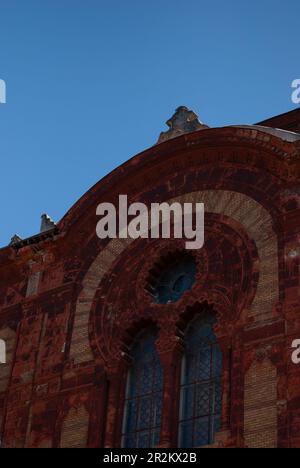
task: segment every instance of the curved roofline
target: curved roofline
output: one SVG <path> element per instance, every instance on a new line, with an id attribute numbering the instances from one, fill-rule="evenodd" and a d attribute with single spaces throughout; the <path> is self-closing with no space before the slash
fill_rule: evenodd
<path id="1" fill-rule="evenodd" d="M 300 140 L 300 134 L 290 131 L 276 128 L 268 127 L 260 125 L 234 125 L 230 127 L 237 128 L 245 128 L 256 129 L 263 132 L 276 136 L 284 141 L 293 142 Z"/>
<path id="2" fill-rule="evenodd" d="M 297 148 L 292 144 L 300 139 L 300 135 L 283 130 L 278 130 L 256 125 L 232 125 L 230 126 L 209 128 L 187 133 L 155 145 L 142 151 L 120 165 L 101 179 L 78 199 L 57 224 L 61 232 L 69 225 L 71 219 L 75 220 L 77 218 L 76 213 L 83 204 L 89 197 L 90 201 L 101 186 L 105 190 L 112 187 L 120 181 L 126 172 L 128 172 L 128 176 L 140 169 L 145 168 L 149 162 L 153 158 L 163 157 L 179 151 L 183 151 L 192 146 L 195 148 L 203 140 L 208 143 L 208 147 L 221 145 L 217 143 L 217 137 L 220 137 L 223 145 L 227 143 L 231 145 L 237 144 L 229 139 L 232 137 L 235 139 L 239 138 L 243 145 L 248 144 L 253 147 L 258 145 L 266 152 L 272 153 L 277 160 L 280 159 L 287 162 L 291 156 L 297 152 Z M 269 170 L 272 172 L 274 165 L 270 164 Z M 265 138 L 267 134 L 270 138 Z M 273 150 L 278 146 L 278 150 Z"/>

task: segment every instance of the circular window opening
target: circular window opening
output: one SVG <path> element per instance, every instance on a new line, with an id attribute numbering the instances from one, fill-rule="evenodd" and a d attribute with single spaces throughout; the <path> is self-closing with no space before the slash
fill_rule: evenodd
<path id="1" fill-rule="evenodd" d="M 193 256 L 185 252 L 176 252 L 162 259 L 159 263 L 155 264 L 149 275 L 147 289 L 157 303 L 162 304 L 170 303 L 178 301 L 186 291 L 191 289 L 195 281 L 197 268 L 195 260 Z"/>

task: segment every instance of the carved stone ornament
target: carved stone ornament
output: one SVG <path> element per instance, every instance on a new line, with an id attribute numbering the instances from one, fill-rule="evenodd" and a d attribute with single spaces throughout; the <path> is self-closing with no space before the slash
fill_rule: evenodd
<path id="1" fill-rule="evenodd" d="M 166 123 L 170 130 L 161 133 L 157 143 L 160 143 L 175 138 L 184 134 L 190 133 L 199 130 L 210 128 L 201 122 L 196 114 L 191 110 L 184 106 L 179 106 L 174 114 Z"/>

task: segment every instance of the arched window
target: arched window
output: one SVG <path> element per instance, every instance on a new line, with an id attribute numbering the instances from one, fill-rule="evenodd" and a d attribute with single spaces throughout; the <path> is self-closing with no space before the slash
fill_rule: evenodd
<path id="1" fill-rule="evenodd" d="M 220 428 L 222 390 L 221 386 L 222 368 L 222 354 L 213 330 L 214 316 L 209 313 L 205 313 L 192 321 L 187 330 L 185 337 L 185 353 L 183 361 L 181 389 L 181 403 L 179 429 L 179 446 L 186 448 L 198 447 L 214 443 L 214 435 Z"/>
<path id="2" fill-rule="evenodd" d="M 128 373 L 127 390 L 124 413 L 122 441 L 122 447 L 127 448 L 149 448 L 154 447 L 159 443 L 162 407 L 163 372 L 155 345 L 155 341 L 157 337 L 155 330 L 149 330 L 140 335 L 131 349 L 132 365 Z"/>

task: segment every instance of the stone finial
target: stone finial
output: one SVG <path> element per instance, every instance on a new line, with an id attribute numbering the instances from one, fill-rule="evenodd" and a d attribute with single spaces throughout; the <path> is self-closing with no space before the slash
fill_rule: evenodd
<path id="1" fill-rule="evenodd" d="M 198 117 L 196 113 L 184 106 L 179 106 L 174 114 L 166 123 L 170 130 L 161 133 L 157 143 L 160 143 L 172 139 L 181 135 L 193 132 L 199 130 L 210 128 L 201 122 Z"/>
<path id="2" fill-rule="evenodd" d="M 11 239 L 11 241 L 9 245 L 12 246 L 16 244 L 21 241 L 22 241 L 22 239 L 19 235 L 15 234 Z"/>
<path id="3" fill-rule="evenodd" d="M 56 227 L 56 225 L 54 221 L 46 214 L 43 214 L 41 217 L 41 225 L 40 232 L 42 233 L 52 229 Z"/>

